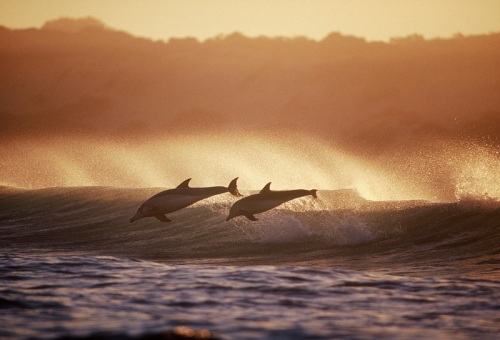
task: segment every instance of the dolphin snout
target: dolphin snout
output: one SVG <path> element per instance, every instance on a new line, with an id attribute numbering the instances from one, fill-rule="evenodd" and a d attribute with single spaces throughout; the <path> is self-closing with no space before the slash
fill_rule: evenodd
<path id="1" fill-rule="evenodd" d="M 228 221 L 232 219 L 237 216 L 239 216 L 233 212 L 230 212 L 225 221 Z"/>
<path id="2" fill-rule="evenodd" d="M 141 218 L 142 217 L 140 213 L 138 212 L 130 219 L 130 223 L 131 223 Z"/>

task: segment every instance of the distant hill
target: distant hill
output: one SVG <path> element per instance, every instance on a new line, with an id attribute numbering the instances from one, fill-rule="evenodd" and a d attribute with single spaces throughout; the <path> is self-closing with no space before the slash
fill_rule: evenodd
<path id="1" fill-rule="evenodd" d="M 200 42 L 194 39 L 174 39 L 164 42 L 135 37 L 125 32 L 115 31 L 94 18 L 62 19 L 49 22 L 40 29 L 13 30 L 0 27 L 0 138 L 31 135 L 60 134 L 138 135 L 200 131 L 295 129 L 311 133 L 331 142 L 364 152 L 381 152 L 395 145 L 410 145 L 413 139 L 423 135 L 431 135 L 443 138 L 485 138 L 497 144 L 500 139 L 500 34 L 477 36 L 457 36 L 451 39 L 425 40 L 418 36 L 395 39 L 389 43 L 366 41 L 360 38 L 333 33 L 321 41 L 314 41 L 303 38 L 249 38 L 237 33 Z"/>
<path id="2" fill-rule="evenodd" d="M 46 22 L 42 27 L 42 30 L 47 30 L 60 31 L 70 33 L 77 33 L 83 30 L 88 29 L 107 29 L 104 23 L 94 18 L 90 17 L 85 18 L 78 18 L 74 19 L 68 18 L 62 18 Z"/>

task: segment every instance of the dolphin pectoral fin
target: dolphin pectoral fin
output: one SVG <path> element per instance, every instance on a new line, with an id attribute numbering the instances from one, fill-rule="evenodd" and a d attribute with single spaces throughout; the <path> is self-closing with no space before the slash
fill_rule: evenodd
<path id="1" fill-rule="evenodd" d="M 167 223 L 165 222 L 171 222 L 170 218 L 169 220 L 165 215 L 161 215 L 161 214 L 159 215 L 155 215 L 155 219 L 156 217 L 159 221 Z"/>
<path id="2" fill-rule="evenodd" d="M 258 220 L 253 214 L 247 213 L 243 215 L 248 219 L 252 221 L 256 221 Z"/>

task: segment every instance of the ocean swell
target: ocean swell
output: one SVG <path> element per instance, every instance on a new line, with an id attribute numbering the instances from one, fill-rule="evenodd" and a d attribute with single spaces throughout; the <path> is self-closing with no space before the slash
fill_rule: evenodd
<path id="1" fill-rule="evenodd" d="M 209 199 L 169 215 L 173 222 L 166 224 L 153 219 L 143 219 L 132 224 L 128 221 L 142 201 L 159 189 L 122 189 L 98 187 L 75 188 L 55 188 L 36 190 L 19 190 L 8 188 L 0 189 L 0 245 L 46 249 L 57 251 L 71 250 L 94 254 L 120 256 L 171 263 L 253 264 L 334 266 L 378 270 L 395 270 L 413 274 L 432 270 L 445 273 L 497 275 L 496 260 L 499 255 L 496 247 L 500 242 L 497 229 L 500 224 L 500 204 L 493 199 L 459 201 L 450 203 L 432 203 L 424 201 L 367 201 L 352 191 L 322 191 L 318 200 L 303 198 L 287 203 L 276 209 L 259 215 L 256 223 L 241 217 L 225 222 L 228 210 L 235 199 L 228 194 Z"/>

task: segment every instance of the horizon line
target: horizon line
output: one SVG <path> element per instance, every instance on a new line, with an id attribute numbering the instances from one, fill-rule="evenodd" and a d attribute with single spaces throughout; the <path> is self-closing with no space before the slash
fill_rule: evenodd
<path id="1" fill-rule="evenodd" d="M 273 40 L 296 40 L 303 39 L 313 42 L 321 42 L 327 39 L 331 36 L 336 35 L 346 38 L 355 38 L 370 43 L 374 43 L 378 42 L 385 43 L 390 43 L 415 38 L 425 41 L 448 40 L 463 38 L 495 35 L 500 34 L 500 30 L 481 33 L 470 33 L 456 32 L 446 36 L 426 36 L 424 33 L 416 32 L 404 35 L 396 35 L 383 39 L 372 39 L 351 33 L 335 30 L 325 34 L 322 38 L 317 38 L 305 35 L 272 35 L 263 34 L 253 35 L 237 30 L 229 32 L 221 32 L 209 37 L 203 38 L 197 37 L 193 35 L 184 35 L 170 36 L 163 38 L 157 38 L 150 36 L 138 34 L 125 29 L 114 27 L 109 25 L 103 20 L 94 16 L 89 15 L 87 16 L 63 16 L 47 20 L 43 24 L 36 26 L 22 26 L 14 27 L 0 23 L 0 26 L 13 31 L 33 30 L 32 29 L 40 30 L 68 32 L 68 30 L 46 28 L 47 24 L 54 23 L 65 20 L 76 22 L 81 22 L 87 20 L 94 21 L 94 25 L 90 24 L 74 32 L 79 32 L 87 28 L 96 27 L 115 32 L 121 32 L 129 35 L 134 38 L 140 38 L 149 40 L 153 42 L 162 42 L 167 43 L 173 40 L 194 40 L 199 43 L 203 43 L 216 40 L 223 40 L 236 35 L 249 39 L 261 39 L 263 38 Z"/>

